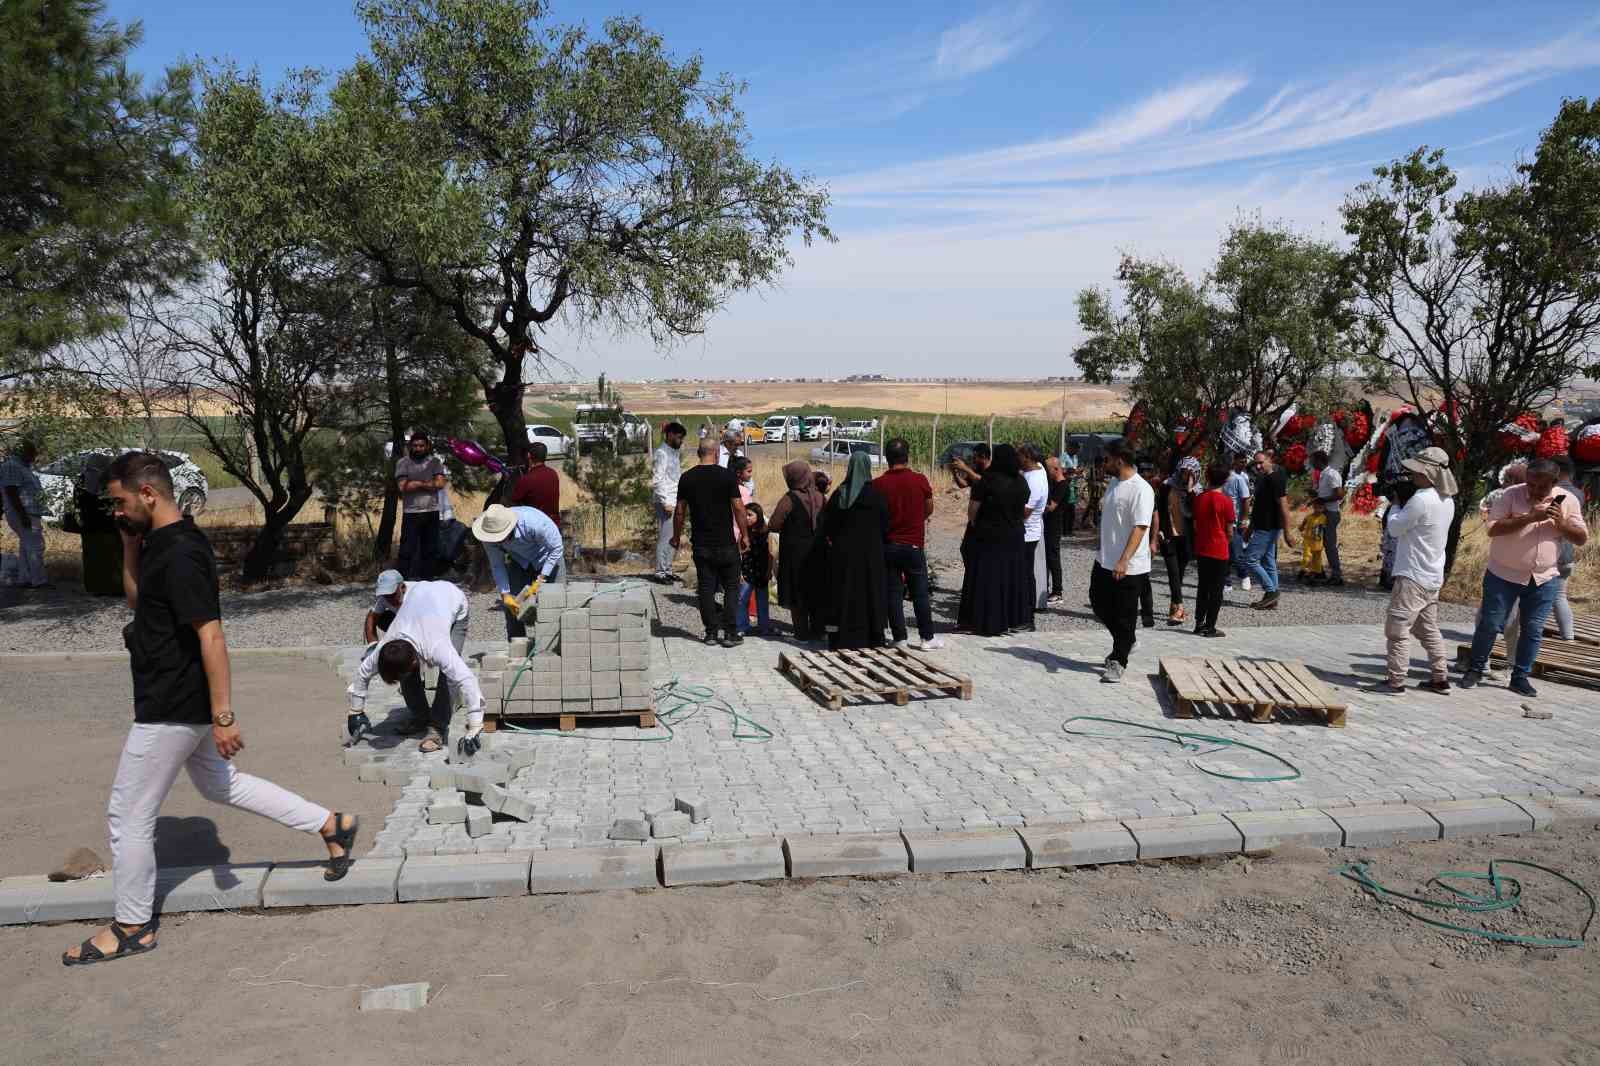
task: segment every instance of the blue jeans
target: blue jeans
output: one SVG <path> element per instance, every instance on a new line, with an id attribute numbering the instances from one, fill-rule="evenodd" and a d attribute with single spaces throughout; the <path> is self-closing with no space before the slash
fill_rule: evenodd
<path id="1" fill-rule="evenodd" d="M 909 545 L 890 542 L 884 544 L 884 551 L 889 619 L 894 641 L 907 640 L 907 632 L 904 607 L 904 592 L 910 590 L 919 636 L 924 641 L 932 639 L 934 634 L 930 603 L 928 574 L 924 549 Z"/>
<path id="2" fill-rule="evenodd" d="M 1530 581 L 1527 585 L 1519 586 L 1486 571 L 1482 587 L 1482 601 L 1473 638 L 1470 669 L 1482 673 L 1487 667 L 1496 637 L 1502 633 L 1513 602 L 1518 606 L 1520 635 L 1513 653 L 1512 676 L 1526 678 L 1530 673 L 1541 644 L 1543 627 L 1563 586 L 1557 579 L 1540 585 Z"/>
<path id="3" fill-rule="evenodd" d="M 1244 564 L 1247 550 L 1244 536 L 1240 528 L 1236 527 L 1230 533 L 1229 549 L 1230 555 L 1229 560 L 1233 575 L 1241 579 L 1249 575 Z"/>
<path id="4" fill-rule="evenodd" d="M 737 633 L 743 634 L 749 631 L 748 606 L 752 586 L 741 578 L 738 597 L 738 608 L 736 614 Z M 769 628 L 769 588 L 766 583 L 755 588 L 757 624 L 759 630 L 764 631 Z"/>
<path id="5" fill-rule="evenodd" d="M 1252 530 L 1245 552 L 1244 567 L 1247 575 L 1255 578 L 1264 593 L 1276 593 L 1279 589 L 1279 578 L 1277 562 L 1277 547 L 1282 530 Z"/>

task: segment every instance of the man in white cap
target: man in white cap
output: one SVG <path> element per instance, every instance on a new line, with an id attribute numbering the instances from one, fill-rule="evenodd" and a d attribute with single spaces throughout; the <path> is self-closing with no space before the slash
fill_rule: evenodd
<path id="1" fill-rule="evenodd" d="M 1441 695 L 1449 692 L 1447 648 L 1438 626 L 1437 605 L 1445 574 L 1446 541 L 1453 516 L 1457 486 L 1450 471 L 1448 455 L 1441 448 L 1429 447 L 1402 463 L 1418 490 L 1388 519 L 1390 531 L 1396 539 L 1391 596 L 1385 627 L 1387 642 L 1387 678 L 1374 686 L 1374 691 L 1387 694 L 1403 693 L 1410 660 L 1409 637 L 1416 634 L 1430 662 L 1430 678 L 1419 687 Z"/>
<path id="2" fill-rule="evenodd" d="M 403 582 L 396 571 L 387 571 L 379 577 L 377 604 L 395 608 L 384 642 L 369 649 L 349 687 L 350 703 L 347 731 L 351 744 L 371 728 L 365 709 L 368 690 L 374 674 L 391 684 L 398 683 L 411 718 L 411 731 L 428 730 L 418 750 L 427 753 L 443 749 L 454 698 L 467 710 L 467 736 L 455 740 L 473 742 L 482 728 L 484 701 L 480 686 L 462 656 L 468 625 L 468 601 L 457 585 L 442 581 Z M 420 673 L 425 666 L 439 669 L 441 676 L 430 708 Z M 372 612 L 368 612 L 369 626 L 374 625 Z"/>
<path id="3" fill-rule="evenodd" d="M 514 595 L 531 586 L 535 592 L 542 581 L 560 581 L 564 543 L 559 528 L 546 514 L 534 508 L 524 506 L 508 507 L 496 504 L 487 508 L 472 525 L 473 536 L 482 543 L 505 610 L 507 640 L 526 636 L 526 628 L 518 617 L 519 609 Z"/>

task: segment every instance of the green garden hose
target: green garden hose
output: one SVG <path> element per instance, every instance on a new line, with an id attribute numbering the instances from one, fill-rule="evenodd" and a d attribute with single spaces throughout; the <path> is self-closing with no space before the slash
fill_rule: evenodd
<path id="1" fill-rule="evenodd" d="M 1182 750 L 1195 753 L 1196 758 L 1190 759 L 1190 765 L 1201 772 L 1218 778 L 1243 782 L 1260 783 L 1295 780 L 1302 776 L 1301 771 L 1289 760 L 1266 749 L 1236 739 L 1170 729 L 1141 722 L 1105 717 L 1081 715 L 1068 718 L 1061 727 L 1069 735 L 1100 739 L 1119 740 L 1129 738 L 1154 740 L 1177 744 Z M 1233 774 L 1208 768 L 1198 763 L 1198 758 L 1228 748 L 1240 748 L 1266 756 L 1287 767 L 1289 772 L 1257 776 Z M 1077 721 L 1096 722 L 1132 728 L 1141 732 L 1131 734 L 1094 732 L 1069 728 L 1070 723 Z M 1215 745 L 1211 749 L 1190 741 L 1198 741 Z"/>
<path id="2" fill-rule="evenodd" d="M 1436 886 L 1456 898 L 1445 900 L 1432 899 L 1387 888 L 1370 874 L 1368 862 L 1348 863 L 1335 871 L 1338 875 L 1354 882 L 1378 899 L 1390 902 L 1401 900 L 1442 911 L 1479 914 L 1511 909 L 1520 903 L 1523 893 L 1521 882 L 1498 871 L 1501 866 L 1516 866 L 1549 874 L 1579 892 L 1587 902 L 1588 914 L 1576 937 L 1544 937 L 1505 933 L 1433 919 L 1397 904 L 1401 912 L 1430 926 L 1500 942 L 1532 947 L 1557 948 L 1577 948 L 1583 946 L 1597 910 L 1595 897 L 1580 883 L 1552 869 L 1537 864 L 1507 859 L 1491 859 L 1486 873 L 1446 870 L 1431 878 L 1425 886 Z M 1486 894 L 1473 893 L 1452 883 L 1463 881 L 1486 882 L 1490 887 Z"/>

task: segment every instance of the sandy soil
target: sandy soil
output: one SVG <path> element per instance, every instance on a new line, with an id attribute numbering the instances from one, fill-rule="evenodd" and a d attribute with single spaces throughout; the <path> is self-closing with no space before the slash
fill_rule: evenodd
<path id="1" fill-rule="evenodd" d="M 1268 857 L 983 875 L 804 882 L 258 914 L 206 914 L 168 922 L 157 954 L 82 971 L 61 968 L 57 954 L 90 931 L 86 924 L 0 930 L 1 1045 L 9 1062 L 60 1063 L 364 1063 L 861 1063 L 1589 1063 L 1600 1053 L 1600 1015 L 1592 1007 L 1599 967 L 1594 950 L 1527 950 L 1444 936 L 1365 896 L 1330 871 L 1354 853 L 1288 847 Z M 1600 884 L 1600 839 L 1585 826 L 1476 844 L 1438 843 L 1386 850 L 1372 856 L 1377 873 L 1398 883 L 1483 865 L 1490 856 L 1526 857 Z M 1546 877 L 1528 877 L 1526 910 L 1496 924 L 1506 929 L 1551 933 L 1582 921 L 1578 906 Z M 359 987 L 428 980 L 435 998 L 418 1018 L 357 1012 Z"/>
<path id="2" fill-rule="evenodd" d="M 729 411 L 761 413 L 822 404 L 895 410 L 1058 419 L 1062 415 L 1063 386 L 1059 383 L 971 383 L 955 384 L 900 382 L 864 383 L 768 383 L 726 382 L 700 385 L 624 383 L 619 385 L 631 409 L 639 413 L 725 413 Z M 1073 383 L 1066 386 L 1066 412 L 1072 419 L 1097 419 L 1121 417 L 1129 406 L 1122 388 Z M 708 393 L 705 399 L 691 399 L 697 388 Z"/>

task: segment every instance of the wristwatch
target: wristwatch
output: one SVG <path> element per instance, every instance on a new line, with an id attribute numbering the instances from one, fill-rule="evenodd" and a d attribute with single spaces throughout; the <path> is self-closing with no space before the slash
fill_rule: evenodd
<path id="1" fill-rule="evenodd" d="M 214 717 L 213 724 L 216 726 L 225 728 L 233 726 L 235 721 L 235 715 L 230 711 L 224 711 Z"/>

